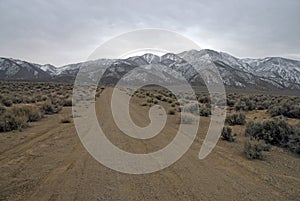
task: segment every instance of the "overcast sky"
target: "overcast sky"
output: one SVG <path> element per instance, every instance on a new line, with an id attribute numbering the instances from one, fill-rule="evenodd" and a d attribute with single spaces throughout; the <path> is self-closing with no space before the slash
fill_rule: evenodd
<path id="1" fill-rule="evenodd" d="M 56 65 L 61 65 L 83 61 L 102 43 L 115 36 L 128 31 L 141 28 L 163 28 L 180 33 L 197 42 L 202 47 L 227 52 L 238 57 L 254 57 L 281 56 L 300 60 L 300 0 L 275 0 L 265 1 L 261 0 L 241 1 L 231 1 L 167 0 L 148 0 L 98 1 L 28 0 L 24 1 L 18 0 L 0 0 L 0 56 L 17 58 L 43 64 L 48 63 Z"/>

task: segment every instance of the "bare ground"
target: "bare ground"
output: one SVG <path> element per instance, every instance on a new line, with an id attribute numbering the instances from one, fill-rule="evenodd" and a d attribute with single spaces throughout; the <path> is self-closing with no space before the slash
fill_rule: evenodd
<path id="1" fill-rule="evenodd" d="M 187 153 L 173 165 L 161 171 L 144 175 L 131 175 L 119 173 L 103 166 L 92 158 L 83 147 L 77 135 L 73 123 L 67 124 L 60 123 L 60 119 L 67 115 L 71 115 L 71 108 L 64 108 L 60 114 L 48 116 L 41 121 L 34 123 L 32 127 L 20 132 L 1 133 L 0 138 L 0 200 L 134 200 L 280 200 L 299 200 L 300 190 L 300 159 L 281 149 L 273 147 L 271 151 L 266 154 L 266 159 L 262 161 L 257 160 L 251 161 L 246 159 L 243 153 L 243 143 L 244 139 L 242 126 L 234 126 L 234 132 L 238 133 L 237 142 L 231 143 L 220 140 L 211 154 L 203 160 L 198 160 L 198 154 L 208 126 L 210 119 L 206 117 L 201 117 L 200 127 L 197 138 Z M 135 140 L 123 134 L 115 125 L 109 108 L 110 100 L 109 95 L 111 90 L 105 90 L 97 101 L 97 112 L 100 123 L 108 138 L 116 145 L 125 150 L 138 153 L 145 153 L 160 149 L 171 141 L 177 131 L 176 116 L 170 116 L 166 126 L 162 133 L 152 139 L 146 140 Z M 134 99 L 131 105 L 131 114 L 134 121 L 140 125 L 147 125 L 148 121 L 147 115 L 147 107 L 140 107 L 140 100 Z M 260 114 L 249 114 L 249 117 L 263 118 Z"/>

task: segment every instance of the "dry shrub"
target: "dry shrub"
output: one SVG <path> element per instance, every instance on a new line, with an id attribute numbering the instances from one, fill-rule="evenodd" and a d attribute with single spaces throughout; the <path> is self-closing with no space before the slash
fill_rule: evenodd
<path id="1" fill-rule="evenodd" d="M 300 124 L 296 124 L 298 125 L 293 126 L 293 131 L 291 135 L 289 135 L 289 139 L 287 144 L 287 148 L 292 152 L 297 154 L 300 155 Z"/>
<path id="2" fill-rule="evenodd" d="M 183 107 L 183 111 L 187 113 L 190 113 L 195 115 L 199 115 L 199 106 L 198 102 L 192 102 L 187 104 Z"/>
<path id="3" fill-rule="evenodd" d="M 198 98 L 198 101 L 201 103 L 205 104 L 206 103 L 210 103 L 211 101 L 209 95 L 202 95 L 202 96 Z"/>
<path id="4" fill-rule="evenodd" d="M 1 101 L 2 101 L 2 104 L 7 107 L 13 106 L 11 105 L 13 104 L 12 101 L 7 97 L 3 97 Z"/>
<path id="5" fill-rule="evenodd" d="M 287 102 L 281 105 L 274 105 L 274 106 L 269 108 L 268 111 L 268 112 L 272 117 L 282 115 L 290 118 L 296 118 L 300 119 L 300 107 L 295 106 L 293 102 Z"/>
<path id="6" fill-rule="evenodd" d="M 175 109 L 170 109 L 168 112 L 169 115 L 175 115 L 176 112 Z"/>
<path id="7" fill-rule="evenodd" d="M 71 123 L 71 119 L 70 116 L 65 116 L 61 119 L 61 123 Z"/>
<path id="8" fill-rule="evenodd" d="M 246 122 L 246 118 L 245 114 L 241 113 L 237 114 L 235 114 L 229 115 L 227 116 L 225 121 L 228 125 L 232 126 L 237 125 L 244 125 Z"/>
<path id="9" fill-rule="evenodd" d="M 221 136 L 223 140 L 225 140 L 231 142 L 235 141 L 234 136 L 232 132 L 232 129 L 229 127 L 224 127 L 222 130 Z"/>
<path id="10" fill-rule="evenodd" d="M 255 138 L 264 140 L 267 143 L 274 145 L 283 147 L 284 146 L 285 146 L 288 141 L 289 137 L 289 135 L 293 133 L 293 129 L 284 118 L 279 117 L 275 117 L 268 120 L 266 120 L 260 123 L 259 121 L 258 123 L 250 122 L 248 123 L 245 132 L 246 136 L 254 137 Z"/>
<path id="11" fill-rule="evenodd" d="M 234 107 L 235 104 L 235 100 L 231 99 L 227 99 L 227 106 L 232 107 Z"/>
<path id="12" fill-rule="evenodd" d="M 54 114 L 59 112 L 62 108 L 59 104 L 55 104 L 51 103 L 52 102 L 48 100 L 41 104 L 41 109 L 44 114 Z"/>
<path id="13" fill-rule="evenodd" d="M 19 116 L 24 116 L 26 117 L 28 122 L 32 122 L 40 120 L 42 118 L 42 114 L 40 110 L 37 106 L 31 105 L 24 105 L 20 106 L 17 106 L 13 107 L 11 111 L 14 115 Z"/>
<path id="14" fill-rule="evenodd" d="M 207 117 L 212 114 L 211 113 L 211 112 L 210 108 L 206 107 L 201 107 L 199 111 L 200 115 L 201 116 L 203 116 Z"/>
<path id="15" fill-rule="evenodd" d="M 66 99 L 63 101 L 63 106 L 67 107 L 72 106 L 72 99 L 70 98 Z"/>
<path id="16" fill-rule="evenodd" d="M 247 158 L 251 160 L 254 159 L 262 159 L 264 158 L 263 151 L 268 151 L 270 147 L 266 144 L 264 140 L 258 140 L 254 138 L 250 138 L 248 139 L 247 139 L 244 145 L 244 151 L 246 155 Z"/>
<path id="17" fill-rule="evenodd" d="M 148 105 L 147 102 L 144 102 L 140 104 L 142 107 L 143 105 L 143 107 Z"/>
<path id="18" fill-rule="evenodd" d="M 19 130 L 28 126 L 28 122 L 39 121 L 42 117 L 42 116 L 41 112 L 37 106 L 31 105 L 17 105 L 19 106 L 14 106 L 8 110 L 4 111 L 0 116 L 0 132 L 3 132 L 15 130 Z"/>
<path id="19" fill-rule="evenodd" d="M 44 113 L 45 114 L 51 114 L 55 113 L 54 107 L 53 106 L 51 102 L 52 101 L 47 100 L 49 101 L 45 101 L 43 104 L 42 102 L 41 109 Z"/>
<path id="20" fill-rule="evenodd" d="M 246 136 L 249 136 L 254 138 L 263 140 L 267 143 L 273 145 L 289 149 L 291 151 L 297 154 L 300 154 L 300 130 L 298 126 L 293 126 L 289 125 L 286 119 L 282 117 L 275 117 L 268 120 L 266 120 L 261 123 L 257 123 L 251 122 L 248 124 L 245 132 Z"/>
<path id="21" fill-rule="evenodd" d="M 27 117 L 25 116 L 17 116 L 10 112 L 5 112 L 5 114 L 1 115 L 0 118 L 0 132 L 6 132 L 14 130 L 19 130 L 28 126 L 27 119 Z"/>
<path id="22" fill-rule="evenodd" d="M 186 112 L 182 113 L 181 114 L 181 123 L 184 124 L 194 124 L 192 123 L 196 122 L 197 118 L 195 117 L 196 116 L 190 113 L 184 113 Z"/>
<path id="23" fill-rule="evenodd" d="M 5 107 L 0 105 L 0 115 L 4 114 L 6 110 L 6 108 Z"/>

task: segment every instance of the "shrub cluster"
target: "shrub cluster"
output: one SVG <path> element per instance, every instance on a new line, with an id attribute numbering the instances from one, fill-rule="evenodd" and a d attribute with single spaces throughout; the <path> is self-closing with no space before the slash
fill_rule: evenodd
<path id="1" fill-rule="evenodd" d="M 274 116 L 278 116 L 282 115 L 291 118 L 296 118 L 300 119 L 300 107 L 295 107 L 293 103 L 286 103 L 282 105 L 277 105 L 269 108 L 268 111 L 269 114 L 274 117 Z"/>
<path id="2" fill-rule="evenodd" d="M 169 115 L 175 115 L 176 111 L 174 109 L 170 109 L 168 112 Z"/>
<path id="3" fill-rule="evenodd" d="M 210 108 L 205 107 L 201 107 L 199 111 L 201 117 L 202 116 L 209 117 L 207 116 L 211 115 L 211 111 Z"/>
<path id="4" fill-rule="evenodd" d="M 63 106 L 70 107 L 68 106 L 72 106 L 72 99 L 70 98 L 63 100 Z"/>
<path id="5" fill-rule="evenodd" d="M 241 113 L 237 114 L 228 115 L 227 118 L 226 116 L 225 123 L 226 123 L 231 126 L 238 125 L 244 125 L 246 122 L 246 118 L 245 114 Z"/>
<path id="6" fill-rule="evenodd" d="M 268 120 L 266 120 L 261 123 L 260 122 L 256 123 L 252 122 L 248 123 L 245 131 L 245 135 L 248 136 L 258 139 L 264 140 L 267 143 L 277 146 L 287 148 L 292 151 L 299 154 L 300 145 L 299 141 L 300 137 L 300 134 L 299 129 L 288 124 L 288 122 L 282 117 L 275 117 Z"/>
<path id="7" fill-rule="evenodd" d="M 203 95 L 199 97 L 198 100 L 199 102 L 204 104 L 207 103 L 211 103 L 211 101 L 209 95 Z"/>
<path id="8" fill-rule="evenodd" d="M 1 101 L 4 106 L 9 107 L 13 105 L 11 104 L 13 104 L 11 100 L 5 97 L 3 97 Z"/>
<path id="9" fill-rule="evenodd" d="M 235 110 L 238 111 L 251 111 L 256 109 L 256 106 L 254 102 L 247 98 L 243 99 L 241 99 L 235 106 Z"/>
<path id="10" fill-rule="evenodd" d="M 54 114 L 59 112 L 62 108 L 63 107 L 59 104 L 54 104 L 50 102 L 52 101 L 46 101 L 41 104 L 41 109 L 44 114 Z"/>
<path id="11" fill-rule="evenodd" d="M 40 110 L 37 106 L 31 105 L 25 105 L 21 106 L 14 106 L 11 111 L 15 116 L 22 116 L 26 117 L 28 122 L 32 122 L 40 120 L 42 117 L 43 116 Z"/>
<path id="12" fill-rule="evenodd" d="M 42 118 L 42 114 L 38 107 L 31 105 L 25 105 L 23 106 L 14 106 L 8 110 L 5 110 L 0 116 L 0 132 L 3 132 L 15 130 L 19 130 L 28 126 L 28 122 L 33 122 L 38 120 Z"/>
<path id="13" fill-rule="evenodd" d="M 221 134 L 221 138 L 224 140 L 231 142 L 235 141 L 234 136 L 232 132 L 232 129 L 229 127 L 223 127 L 222 133 Z"/>
<path id="14" fill-rule="evenodd" d="M 293 132 L 289 135 L 289 139 L 287 143 L 287 147 L 290 151 L 299 155 L 300 155 L 300 126 L 298 123 L 298 125 L 293 127 Z"/>
<path id="15" fill-rule="evenodd" d="M 43 114 L 53 114 L 59 112 L 62 108 L 62 106 L 71 106 L 72 104 L 71 95 L 73 86 L 71 84 L 51 83 L 37 83 L 15 82 L 0 82 L 0 132 L 21 129 L 27 126 L 29 122 L 37 121 L 42 118 Z M 81 95 L 85 96 L 88 92 L 85 92 Z"/>
<path id="16" fill-rule="evenodd" d="M 251 160 L 254 159 L 263 159 L 264 155 L 263 156 L 263 151 L 269 151 L 270 147 L 266 144 L 264 140 L 259 140 L 254 138 L 250 138 L 246 140 L 244 146 L 244 151 L 246 155 L 247 158 Z"/>
<path id="17" fill-rule="evenodd" d="M 227 106 L 232 107 L 234 107 L 235 103 L 235 100 L 233 99 L 227 99 Z"/>
<path id="18" fill-rule="evenodd" d="M 69 116 L 65 116 L 61 119 L 61 123 L 71 123 L 71 118 Z"/>
<path id="19" fill-rule="evenodd" d="M 191 114 L 198 115 L 199 113 L 199 104 L 197 103 L 189 103 L 185 105 L 183 109 L 184 109 L 184 112 L 191 113 Z"/>
<path id="20" fill-rule="evenodd" d="M 187 124 L 191 124 L 195 122 L 196 122 L 196 118 L 195 115 L 194 115 L 190 113 L 181 113 L 182 117 L 181 120 L 183 121 L 180 123 Z"/>

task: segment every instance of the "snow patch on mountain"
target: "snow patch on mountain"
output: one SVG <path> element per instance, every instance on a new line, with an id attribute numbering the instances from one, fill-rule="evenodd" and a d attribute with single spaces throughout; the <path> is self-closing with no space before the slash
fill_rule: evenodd
<path id="1" fill-rule="evenodd" d="M 224 52 L 219 52 L 207 49 L 201 50 L 190 50 L 178 54 L 170 53 L 160 56 L 148 53 L 141 56 L 135 56 L 124 59 L 101 59 L 56 67 L 50 64 L 41 65 L 15 59 L 4 58 L 0 58 L 0 79 L 22 79 L 26 80 L 37 79 L 46 81 L 57 78 L 67 77 L 66 80 L 75 79 L 79 69 L 87 72 L 87 78 L 94 79 L 98 78 L 97 73 L 101 73 L 108 83 L 116 81 L 125 75 L 128 80 L 127 74 L 141 81 L 147 79 L 146 74 L 138 69 L 148 65 L 148 71 L 156 71 L 159 66 L 168 69 L 168 71 L 158 73 L 154 72 L 148 76 L 164 80 L 170 80 L 172 77 L 180 80 L 184 79 L 192 83 L 203 83 L 203 81 L 211 83 L 218 82 L 218 76 L 221 76 L 225 85 L 241 88 L 252 87 L 259 89 L 267 89 L 271 87 L 282 89 L 300 89 L 300 61 L 293 60 L 277 57 L 269 57 L 261 59 L 254 59 L 246 58 L 240 59 Z M 174 71 L 176 75 L 171 73 Z"/>

